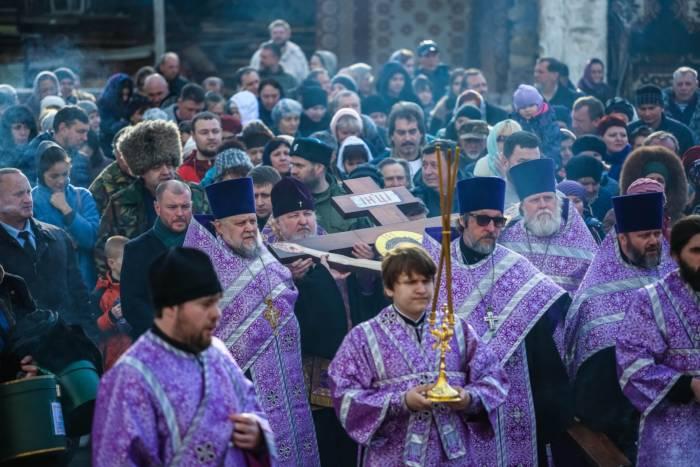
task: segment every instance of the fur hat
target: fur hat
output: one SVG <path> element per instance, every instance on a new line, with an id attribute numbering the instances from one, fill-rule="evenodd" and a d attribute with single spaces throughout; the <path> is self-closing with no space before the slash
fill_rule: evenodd
<path id="1" fill-rule="evenodd" d="M 687 199 L 687 181 L 680 158 L 671 151 L 663 147 L 656 146 L 638 148 L 627 157 L 622 167 L 619 180 L 620 193 L 626 193 L 632 183 L 636 180 L 644 177 L 645 168 L 652 163 L 660 163 L 665 167 L 669 175 L 665 184 L 665 193 L 668 201 L 666 207 L 672 223 L 681 218 Z"/>
<path id="2" fill-rule="evenodd" d="M 123 156 L 132 173 L 136 176 L 141 176 L 150 169 L 166 163 L 178 168 L 182 161 L 182 151 L 179 131 L 175 123 L 162 120 L 154 120 L 150 121 L 144 121 L 133 127 L 121 137 L 118 143 L 118 150 Z"/>

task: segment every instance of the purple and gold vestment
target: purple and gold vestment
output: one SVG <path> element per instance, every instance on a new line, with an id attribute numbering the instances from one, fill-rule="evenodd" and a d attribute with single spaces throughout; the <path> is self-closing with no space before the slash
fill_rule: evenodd
<path id="1" fill-rule="evenodd" d="M 260 404 L 266 414 L 275 437 L 278 464 L 292 467 L 320 466 L 316 437 L 302 369 L 299 326 L 294 313 L 294 305 L 298 294 L 288 269 L 280 263 L 263 246 L 259 257 L 248 259 L 237 255 L 224 243 L 198 222 L 193 221 L 188 228 L 184 245 L 200 249 L 209 255 L 224 291 L 221 303 L 222 317 L 215 333 L 224 343 L 244 372 L 250 372 Z M 271 299 L 273 307 L 267 306 L 266 299 Z"/>

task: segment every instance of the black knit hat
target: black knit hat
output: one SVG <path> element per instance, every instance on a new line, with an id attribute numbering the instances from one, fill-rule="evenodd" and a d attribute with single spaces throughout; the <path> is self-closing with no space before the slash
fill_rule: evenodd
<path id="1" fill-rule="evenodd" d="M 635 99 L 637 107 L 644 105 L 652 105 L 663 106 L 663 99 L 662 90 L 658 86 L 652 85 L 646 85 L 639 88 L 635 91 Z"/>
<path id="2" fill-rule="evenodd" d="M 296 138 L 292 144 L 292 148 L 290 152 L 290 156 L 298 156 L 310 161 L 310 162 L 323 164 L 327 167 L 329 166 L 333 151 L 333 149 L 316 138 L 312 138 Z"/>
<path id="3" fill-rule="evenodd" d="M 578 155 L 583 152 L 589 151 L 597 153 L 602 157 L 606 154 L 607 150 L 606 145 L 601 137 L 594 135 L 583 135 L 575 140 L 572 146 L 572 151 L 574 155 Z"/>
<path id="4" fill-rule="evenodd" d="M 362 164 L 356 167 L 348 176 L 349 179 L 354 179 L 366 177 L 371 177 L 376 184 L 382 188 L 384 187 L 384 181 L 381 173 L 378 168 L 373 165 L 369 163 L 365 163 L 367 164 Z"/>
<path id="5" fill-rule="evenodd" d="M 347 75 L 341 74 L 337 74 L 331 81 L 331 86 L 336 84 L 340 84 L 348 90 L 355 92 L 357 92 L 357 85 L 353 78 Z"/>
<path id="6" fill-rule="evenodd" d="M 587 177 L 591 177 L 598 183 L 600 182 L 604 168 L 602 163 L 594 157 L 589 155 L 580 155 L 572 158 L 566 166 L 566 179 L 577 181 L 582 178 Z"/>
<path id="7" fill-rule="evenodd" d="M 624 114 L 628 117 L 628 121 L 632 121 L 634 117 L 634 108 L 631 103 L 627 100 L 621 97 L 615 97 L 608 100 L 605 105 L 605 112 L 607 116 L 613 113 L 620 113 Z"/>
<path id="8" fill-rule="evenodd" d="M 222 292 L 222 288 L 210 259 L 206 254 L 199 250 L 193 248 L 175 247 L 163 253 L 154 261 L 149 270 L 149 282 L 152 294 L 152 301 L 157 310 L 170 306 L 178 305 L 192 300 L 217 294 Z"/>
<path id="9" fill-rule="evenodd" d="M 317 86 L 310 86 L 302 88 L 301 93 L 301 99 L 304 111 L 305 110 L 315 106 L 320 105 L 327 107 L 328 100 L 328 96 L 326 92 L 321 88 Z"/>
<path id="10" fill-rule="evenodd" d="M 282 215 L 299 210 L 314 210 L 315 206 L 315 202 L 312 194 L 308 188 L 301 182 L 291 177 L 284 177 L 272 187 L 271 196 L 273 215 L 276 218 Z"/>
<path id="11" fill-rule="evenodd" d="M 381 96 L 377 95 L 372 95 L 365 98 L 362 102 L 362 109 L 364 114 L 369 115 L 373 113 L 383 113 L 388 115 L 390 112 L 390 108 L 386 101 Z"/>

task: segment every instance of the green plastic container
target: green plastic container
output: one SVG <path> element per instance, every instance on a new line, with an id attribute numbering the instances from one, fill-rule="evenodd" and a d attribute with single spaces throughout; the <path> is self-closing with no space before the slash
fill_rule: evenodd
<path id="1" fill-rule="evenodd" d="M 93 363 L 86 360 L 82 360 L 73 363 L 64 368 L 56 377 L 61 388 L 61 402 L 65 419 L 67 433 L 70 437 L 81 436 L 90 433 L 96 397 L 99 384 L 99 376 Z"/>
<path id="2" fill-rule="evenodd" d="M 17 380 L 0 384 L 0 463 L 12 460 L 47 459 L 61 454 L 67 449 L 65 432 L 56 379 L 53 375 L 47 375 Z"/>

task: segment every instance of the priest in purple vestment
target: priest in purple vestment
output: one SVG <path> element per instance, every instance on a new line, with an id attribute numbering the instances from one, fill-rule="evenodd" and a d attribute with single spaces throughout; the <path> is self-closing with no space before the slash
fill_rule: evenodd
<path id="1" fill-rule="evenodd" d="M 454 301 L 457 315 L 467 320 L 488 347 L 494 352 L 507 373 L 511 388 L 504 404 L 499 407 L 495 440 L 477 445 L 476 454 L 480 465 L 547 465 L 550 454 L 562 465 L 570 465 L 578 452 L 566 432 L 573 423 L 573 398 L 566 371 L 553 339 L 554 328 L 563 317 L 570 302 L 569 294 L 522 256 L 496 243 L 507 220 L 503 215 L 506 182 L 496 177 L 476 177 L 458 182 L 457 186 L 460 208 L 458 227 L 461 236 L 452 242 Z M 424 245 L 434 259 L 439 258 L 440 245 L 427 233 L 424 237 Z"/>
<path id="2" fill-rule="evenodd" d="M 330 267 L 325 259 L 316 264 L 311 257 L 297 260 L 287 265 L 291 273 L 299 293 L 294 309 L 300 327 L 302 356 L 322 465 L 338 467 L 354 467 L 356 463 L 357 445 L 347 434 L 340 424 L 333 410 L 328 378 L 328 365 L 351 327 L 376 315 L 386 304 L 381 285 L 381 276 L 375 271 L 359 271 L 341 273 Z M 275 185 L 271 192 L 272 215 L 262 233 L 268 243 L 292 242 L 327 234 L 317 223 L 314 196 L 305 184 L 291 177 L 285 177 Z M 368 244 L 356 243 L 353 249 L 353 255 L 359 258 L 374 259 L 374 251 Z"/>
<path id="3" fill-rule="evenodd" d="M 615 360 L 615 339 L 624 328 L 623 321 L 631 300 L 639 289 L 658 280 L 677 268 L 669 253 L 669 247 L 662 234 L 663 216 L 663 193 L 644 193 L 613 198 L 616 221 L 616 228 L 606 236 L 575 297 L 566 318 L 565 335 L 567 368 L 574 384 L 576 415 L 587 426 L 595 431 L 604 433 L 632 462 L 636 455 L 636 446 L 638 414 L 622 393 L 617 379 Z"/>
<path id="4" fill-rule="evenodd" d="M 508 390 L 507 379 L 495 356 L 481 342 L 467 321 L 457 317 L 445 361 L 449 384 L 459 391 L 459 401 L 445 403 L 433 403 L 426 398 L 426 393 L 436 382 L 440 353 L 435 348 L 436 339 L 425 320 L 433 294 L 436 266 L 428 254 L 419 247 L 398 247 L 387 255 L 382 263 L 382 275 L 385 292 L 394 303 L 380 312 L 378 316 L 352 329 L 344 340 L 329 368 L 332 395 L 336 411 L 341 423 L 349 435 L 364 447 L 363 465 L 385 467 L 403 465 L 418 467 L 456 466 L 465 467 L 480 465 L 473 448 L 476 439 L 492 440 L 496 410 L 505 398 Z"/>
<path id="5" fill-rule="evenodd" d="M 302 368 L 299 325 L 294 313 L 294 307 L 298 294 L 290 273 L 263 245 L 257 226 L 252 179 L 246 177 L 209 185 L 206 189 L 214 220 L 200 217 L 189 225 L 184 244 L 201 250 L 209 255 L 224 290 L 221 320 L 214 333 L 222 340 L 244 372 L 252 379 L 261 406 L 267 415 L 277 445 L 277 461 L 279 465 L 301 467 L 320 465 L 317 443 Z"/>
<path id="6" fill-rule="evenodd" d="M 254 389 L 223 344 L 212 334 L 222 314 L 219 308 L 222 290 L 209 258 L 198 250 L 178 247 L 163 253 L 149 269 L 149 279 L 155 311 L 155 324 L 126 352 L 103 378 L 99 388 L 92 434 L 92 462 L 94 466 L 210 465 L 241 466 L 265 466 L 274 462 L 275 447 L 266 416 L 259 407 Z"/>
<path id="7" fill-rule="evenodd" d="M 700 365 L 700 216 L 694 215 L 678 221 L 672 228 L 670 241 L 672 258 L 677 262 L 679 269 L 668 274 L 660 280 L 639 290 L 629 304 L 616 343 L 617 371 L 623 392 L 640 412 L 637 465 L 641 467 L 688 466 L 700 465 Z"/>
<path id="8" fill-rule="evenodd" d="M 499 243 L 525 257 L 536 267 L 569 293 L 575 293 L 597 251 L 597 244 L 579 213 L 568 199 L 557 194 L 554 162 L 550 159 L 544 158 L 525 162 L 510 169 L 509 174 L 520 200 L 520 215 L 509 222 L 499 238 Z"/>

